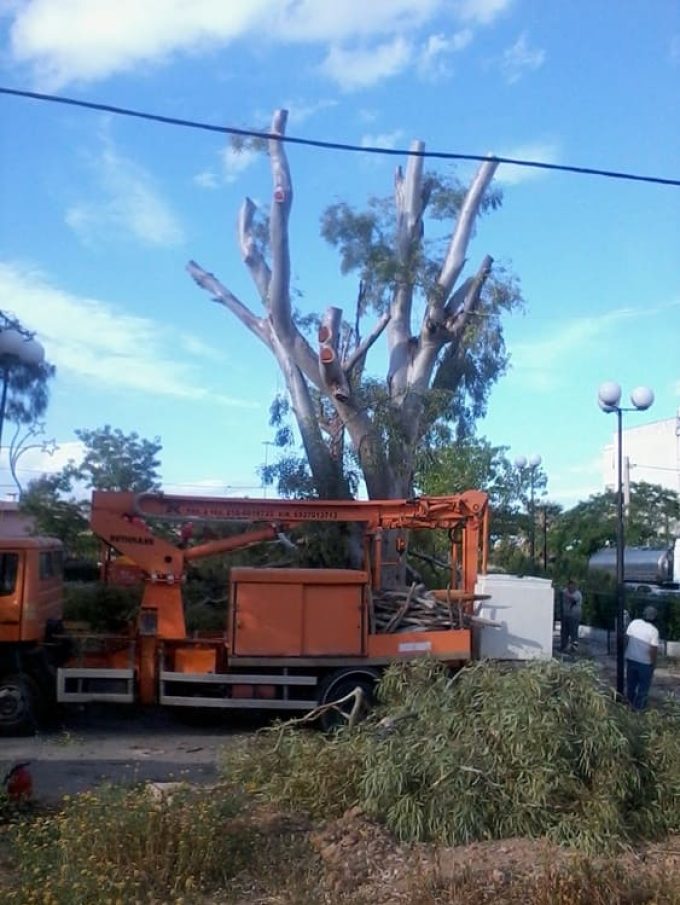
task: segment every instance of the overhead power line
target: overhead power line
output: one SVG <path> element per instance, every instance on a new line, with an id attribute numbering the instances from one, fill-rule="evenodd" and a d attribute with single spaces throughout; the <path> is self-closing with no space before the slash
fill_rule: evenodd
<path id="1" fill-rule="evenodd" d="M 276 134 L 264 131 L 225 126 L 173 117 L 62 96 L 45 94 L 0 86 L 0 94 L 65 105 L 130 117 L 163 124 L 248 138 L 271 139 L 293 144 L 329 150 L 395 156 L 416 156 L 425 158 L 447 160 L 482 161 L 491 160 L 520 167 L 597 176 L 614 179 L 680 187 L 680 179 L 676 179 L 612 170 L 550 163 L 533 160 L 500 156 L 436 151 L 416 151 L 378 146 L 369 146 Z"/>

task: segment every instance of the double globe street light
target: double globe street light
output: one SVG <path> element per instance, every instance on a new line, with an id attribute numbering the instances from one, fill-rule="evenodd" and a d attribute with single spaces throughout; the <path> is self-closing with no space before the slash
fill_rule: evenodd
<path id="1" fill-rule="evenodd" d="M 45 353 L 42 345 L 29 334 L 24 333 L 13 327 L 8 327 L 0 330 L 0 371 L 2 383 L 2 388 L 0 398 L 0 451 L 2 447 L 2 435 L 7 403 L 7 398 L 11 372 L 17 365 L 38 366 L 44 361 Z"/>
<path id="2" fill-rule="evenodd" d="M 620 406 L 622 392 L 619 384 L 609 380 L 600 386 L 598 392 L 598 404 L 605 413 L 616 413 L 617 417 L 617 521 L 616 544 L 616 639 L 617 661 L 617 692 L 622 697 L 624 689 L 624 615 L 625 605 L 624 582 L 624 533 L 622 420 L 623 412 L 630 411 L 643 411 L 649 409 L 654 401 L 654 393 L 650 388 L 643 386 L 635 388 L 630 395 L 631 407 Z"/>

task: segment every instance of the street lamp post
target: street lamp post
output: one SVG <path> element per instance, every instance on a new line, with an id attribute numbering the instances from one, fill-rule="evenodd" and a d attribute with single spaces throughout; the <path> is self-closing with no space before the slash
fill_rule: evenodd
<path id="1" fill-rule="evenodd" d="M 522 472 L 528 465 L 530 481 L 530 504 L 529 508 L 530 522 L 530 558 L 532 569 L 532 573 L 535 569 L 535 476 L 537 468 L 541 465 L 542 459 L 540 455 L 534 454 L 528 459 L 524 456 L 518 456 L 515 460 L 515 466 Z"/>
<path id="2" fill-rule="evenodd" d="M 622 417 L 624 411 L 642 411 L 648 409 L 654 402 L 654 392 L 647 387 L 641 386 L 633 390 L 630 397 L 632 407 L 621 407 L 621 386 L 614 381 L 602 383 L 598 391 L 598 404 L 605 413 L 616 413 L 617 419 L 617 492 L 616 559 L 616 609 L 617 693 L 622 697 L 624 689 L 624 614 L 625 604 L 624 581 L 624 515 Z"/>
<path id="3" fill-rule="evenodd" d="M 44 359 L 44 350 L 41 344 L 29 335 L 13 327 L 8 327 L 0 330 L 0 368 L 2 383 L 2 388 L 0 396 L 0 451 L 2 447 L 2 434 L 6 410 L 10 375 L 13 368 L 20 364 L 31 365 L 40 365 Z"/>

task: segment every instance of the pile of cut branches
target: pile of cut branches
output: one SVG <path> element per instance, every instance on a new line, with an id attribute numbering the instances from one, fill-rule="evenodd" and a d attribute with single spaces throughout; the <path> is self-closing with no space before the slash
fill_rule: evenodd
<path id="1" fill-rule="evenodd" d="M 372 629 L 378 633 L 385 633 L 460 628 L 468 628 L 475 624 L 493 625 L 497 624 L 474 615 L 463 606 L 475 599 L 474 595 L 466 595 L 459 591 L 430 591 L 422 584 L 413 583 L 410 588 L 383 589 L 372 594 Z"/>
<path id="2" fill-rule="evenodd" d="M 588 664 L 535 663 L 513 668 L 487 663 L 473 664 L 451 677 L 438 663 L 424 660 L 390 667 L 379 688 L 380 708 L 353 731 L 343 730 L 329 737 L 285 727 L 273 730 L 271 745 L 249 744 L 246 750 L 226 752 L 225 775 L 245 784 L 275 803 L 330 819 L 354 804 L 384 824 L 400 839 L 455 844 L 517 836 L 545 837 L 598 854 L 638 840 L 659 838 L 680 830 L 680 711 L 669 707 L 638 714 L 617 703 Z"/>

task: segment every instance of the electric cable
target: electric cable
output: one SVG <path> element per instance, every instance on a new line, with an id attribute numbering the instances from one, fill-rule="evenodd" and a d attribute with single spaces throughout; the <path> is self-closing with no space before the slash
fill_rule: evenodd
<path id="1" fill-rule="evenodd" d="M 247 138 L 281 141 L 285 143 L 328 150 L 394 156 L 411 156 L 442 160 L 491 161 L 520 167 L 546 170 L 652 184 L 680 187 L 680 179 L 598 168 L 552 163 L 512 157 L 426 150 L 418 151 L 408 149 L 377 146 L 369 146 L 284 135 L 258 130 L 216 125 L 204 122 L 173 117 L 113 105 L 81 100 L 69 97 L 8 88 L 0 86 L 0 94 L 66 105 L 180 127 L 189 128 Z"/>

